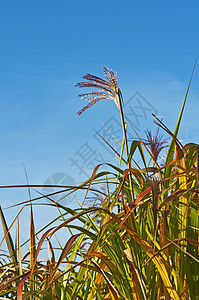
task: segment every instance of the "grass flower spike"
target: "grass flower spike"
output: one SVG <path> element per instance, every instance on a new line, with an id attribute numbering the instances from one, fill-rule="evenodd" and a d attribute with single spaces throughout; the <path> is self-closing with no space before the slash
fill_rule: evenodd
<path id="1" fill-rule="evenodd" d="M 81 99 L 89 101 L 90 103 L 83 108 L 83 109 L 78 112 L 78 115 L 82 114 L 83 112 L 92 106 L 92 105 L 101 100 L 108 99 L 113 100 L 119 108 L 119 96 L 118 79 L 117 77 L 111 69 L 104 67 L 103 66 L 103 71 L 107 80 L 105 80 L 101 78 L 94 75 L 88 74 L 87 74 L 82 78 L 86 80 L 86 81 L 78 83 L 77 82 L 75 86 L 81 88 L 89 87 L 90 88 L 96 88 L 101 89 L 95 92 L 90 92 L 78 95 L 82 98 Z"/>
<path id="2" fill-rule="evenodd" d="M 151 153 L 155 161 L 157 161 L 158 155 L 160 154 L 161 150 L 167 147 L 168 146 L 164 144 L 168 142 L 166 140 L 162 140 L 163 136 L 159 135 L 159 128 L 158 128 L 155 135 L 152 135 L 152 132 L 149 130 L 145 131 L 146 135 L 147 138 L 145 144 L 149 146 L 151 151 Z"/>
<path id="3" fill-rule="evenodd" d="M 94 104 L 100 100 L 107 99 L 113 100 L 117 106 L 119 110 L 120 114 L 122 127 L 123 131 L 123 136 L 125 144 L 126 153 L 127 159 L 128 161 L 128 146 L 126 130 L 126 123 L 124 119 L 123 106 L 123 100 L 121 91 L 119 87 L 118 86 L 118 78 L 111 69 L 104 67 L 103 66 L 103 71 L 107 80 L 105 80 L 101 78 L 94 75 L 88 74 L 84 75 L 83 78 L 88 81 L 86 81 L 79 83 L 78 83 L 74 86 L 81 88 L 89 87 L 90 88 L 97 88 L 101 89 L 95 92 L 90 92 L 82 94 L 78 96 L 86 100 L 90 102 L 90 103 L 81 110 L 78 112 L 78 116 Z M 129 178 L 131 194 L 132 201 L 134 202 L 134 195 L 132 181 L 130 172 L 131 168 L 131 164 L 132 163 L 128 162 L 129 176 Z"/>

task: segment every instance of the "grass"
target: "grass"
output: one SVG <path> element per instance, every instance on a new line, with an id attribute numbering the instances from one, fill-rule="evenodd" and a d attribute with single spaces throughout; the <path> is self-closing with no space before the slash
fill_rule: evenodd
<path id="1" fill-rule="evenodd" d="M 114 101 L 119 110 L 123 132 L 123 141 L 120 154 L 116 153 L 120 162 L 119 166 L 111 164 L 107 165 L 107 171 L 100 171 L 101 165 L 97 165 L 93 171 L 91 178 L 77 187 L 64 187 L 60 193 L 73 193 L 77 190 L 86 190 L 86 195 L 77 209 L 71 209 L 56 202 L 51 199 L 52 194 L 47 196 L 49 203 L 60 215 L 41 230 L 42 236 L 35 232 L 33 204 L 39 199 L 46 197 L 42 195 L 25 203 L 10 226 L 7 225 L 4 213 L 0 210 L 1 221 L 4 232 L 4 237 L 0 245 L 6 241 L 9 254 L 1 252 L 0 268 L 0 293 L 1 299 L 55 299 L 68 300 L 82 299 L 86 300 L 97 299 L 199 299 L 199 238 L 198 234 L 199 212 L 198 192 L 199 188 L 199 170 L 198 161 L 199 145 L 192 143 L 182 145 L 177 137 L 195 66 L 194 67 L 174 132 L 172 133 L 163 122 L 154 116 L 155 122 L 159 129 L 154 136 L 147 130 L 147 139 L 143 140 L 139 137 L 133 141 L 128 149 L 127 133 L 128 127 L 125 121 L 122 94 L 117 82 L 117 78 L 112 70 L 104 68 L 105 79 L 88 74 L 84 76 L 85 81 L 76 85 L 81 88 L 89 87 L 100 89 L 80 95 L 90 103 L 81 110 L 80 114 L 97 102 L 103 99 L 110 99 Z M 27 209 L 27 205 L 30 210 L 30 229 L 29 250 L 23 258 L 21 254 L 24 247 L 21 243 L 19 225 L 15 244 L 12 237 L 10 231 L 14 224 L 19 224 L 19 218 L 22 210 Z M 60 249 L 60 253 L 57 259 L 55 254 L 56 250 L 52 243 L 52 239 L 61 229 L 71 236 Z M 163 130 L 168 136 L 170 143 L 166 153 L 164 164 L 159 165 L 160 152 L 166 144 L 159 134 L 159 130 Z M 44 242 L 48 244 L 49 258 L 43 261 L 39 259 Z M 139 152 L 141 163 L 134 162 L 135 152 Z M 36 186 L 26 185 L 29 189 Z"/>

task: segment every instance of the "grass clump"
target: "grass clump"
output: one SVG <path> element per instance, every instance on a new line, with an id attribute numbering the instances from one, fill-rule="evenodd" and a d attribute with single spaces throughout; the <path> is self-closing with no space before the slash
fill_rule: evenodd
<path id="1" fill-rule="evenodd" d="M 145 141 L 139 137 L 133 141 L 129 147 L 127 139 L 127 126 L 124 116 L 124 105 L 121 91 L 118 85 L 117 77 L 111 69 L 103 68 L 106 79 L 88 74 L 84 76 L 85 81 L 76 85 L 81 88 L 89 87 L 100 89 L 79 95 L 90 102 L 78 113 L 80 114 L 102 99 L 110 99 L 114 101 L 119 110 L 123 132 L 123 141 L 120 154 L 115 152 L 123 163 L 118 166 L 108 163 L 108 171 L 98 171 L 101 165 L 97 165 L 93 171 L 91 178 L 77 187 L 65 187 L 63 192 L 72 193 L 79 189 L 86 189 L 85 200 L 80 208 L 74 210 L 49 199 L 53 195 L 48 195 L 49 204 L 59 212 L 60 216 L 54 220 L 43 229 L 41 237 L 36 241 L 32 204 L 38 199 L 32 199 L 30 205 L 31 214 L 30 219 L 30 251 L 22 259 L 19 229 L 16 246 L 10 234 L 10 229 L 18 218 L 8 228 L 2 209 L 0 213 L 9 255 L 1 257 L 0 295 L 5 298 L 12 299 L 59 299 L 63 300 L 88 299 L 123 299 L 195 299 L 199 299 L 199 260 L 198 243 L 199 204 L 198 200 L 199 178 L 198 160 L 199 146 L 193 143 L 182 145 L 177 136 L 191 81 L 191 77 L 179 117 L 173 134 L 161 120 L 154 116 L 158 129 L 154 137 L 149 130 Z M 55 257 L 55 250 L 51 242 L 51 238 L 62 229 L 70 233 L 71 237 L 67 239 L 57 259 Z M 158 160 L 159 154 L 166 144 L 159 134 L 159 127 L 169 135 L 170 143 L 165 158 L 165 163 L 160 166 Z M 49 257 L 45 262 L 38 259 L 45 240 L 48 244 Z M 84 202 L 91 198 L 90 193 L 94 192 L 93 206 L 87 207 Z M 134 156 L 137 150 L 140 154 L 141 162 L 134 164 Z M 105 184 L 106 188 L 102 190 L 101 186 Z"/>

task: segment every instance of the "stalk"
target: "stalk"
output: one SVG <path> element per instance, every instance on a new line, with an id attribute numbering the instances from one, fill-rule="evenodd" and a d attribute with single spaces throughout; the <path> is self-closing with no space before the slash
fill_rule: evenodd
<path id="1" fill-rule="evenodd" d="M 128 161 L 128 147 L 126 131 L 125 124 L 126 124 L 124 119 L 124 115 L 122 106 L 123 100 L 122 94 L 120 88 L 118 88 L 119 107 L 120 114 L 122 126 L 124 139 L 125 143 L 126 153 L 127 159 L 127 163 L 129 171 L 129 177 L 130 187 L 132 202 L 134 202 L 135 201 L 133 187 L 132 179 L 131 174 L 131 162 Z"/>

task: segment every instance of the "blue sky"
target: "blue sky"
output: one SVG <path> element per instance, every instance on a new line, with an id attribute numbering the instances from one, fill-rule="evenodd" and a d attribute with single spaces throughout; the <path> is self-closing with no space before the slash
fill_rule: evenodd
<path id="1" fill-rule="evenodd" d="M 78 118 L 77 112 L 86 104 L 77 98 L 79 91 L 74 85 L 86 72 L 102 76 L 101 66 L 108 66 L 118 73 L 119 83 L 126 101 L 138 92 L 152 105 L 159 115 L 164 117 L 164 122 L 173 131 L 186 90 L 195 59 L 199 52 L 199 1 L 63 1 L 59 0 L 22 1 L 0 1 L 0 136 L 0 175 L 1 185 L 24 184 L 26 180 L 22 163 L 25 165 L 31 184 L 43 184 L 56 174 L 70 175 L 77 184 L 86 177 L 76 165 L 72 165 L 71 158 L 74 160 L 77 153 L 86 143 L 107 161 L 114 161 L 106 149 L 96 140 L 94 133 L 109 121 L 115 123 L 119 118 L 117 107 L 109 101 L 98 103 Z M 190 141 L 197 142 L 198 125 L 199 67 L 197 66 L 193 80 L 179 137 L 186 143 L 186 128 L 188 128 Z M 28 195 L 26 190 L 0 190 L 1 206 L 5 207 L 27 199 Z M 145 128 L 153 128 L 151 113 L 148 109 L 147 118 L 139 117 L 139 134 L 143 137 Z M 6 214 L 13 216 L 13 210 L 7 210 Z M 91 175 L 91 163 L 86 172 Z"/>

